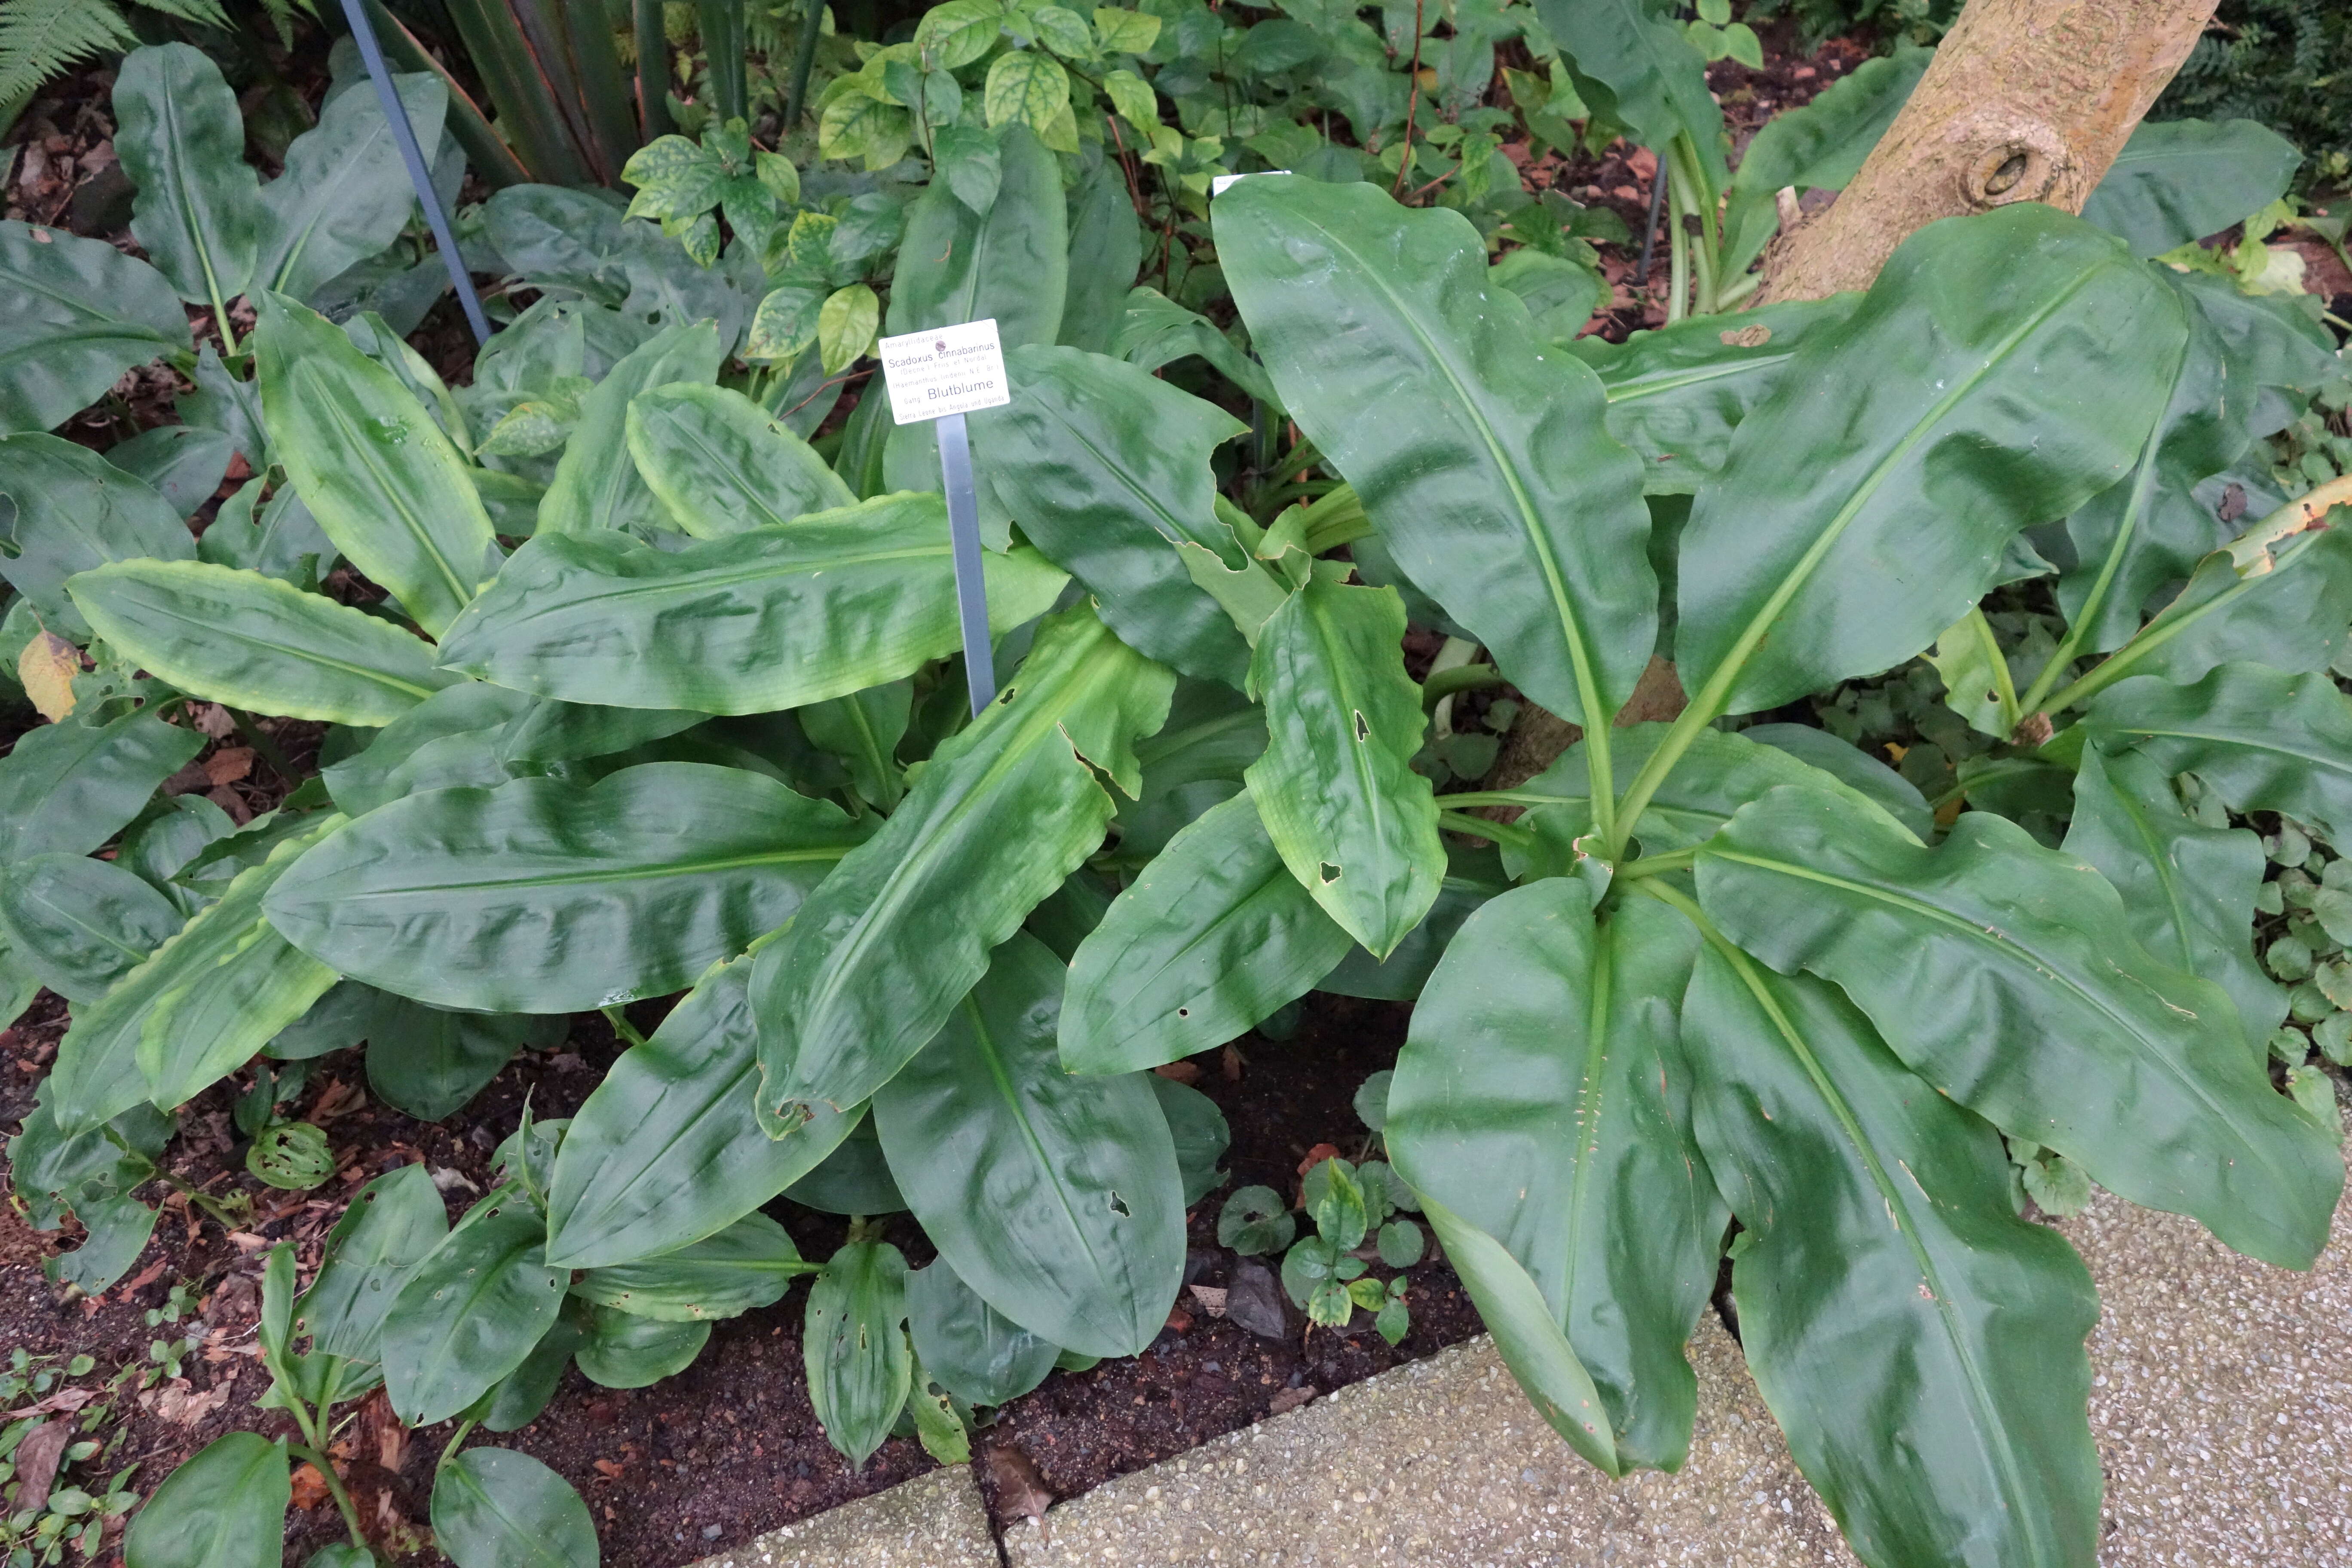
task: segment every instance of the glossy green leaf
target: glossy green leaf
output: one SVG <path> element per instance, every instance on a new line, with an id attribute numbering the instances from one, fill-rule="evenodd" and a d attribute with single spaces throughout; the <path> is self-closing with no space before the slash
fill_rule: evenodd
<path id="1" fill-rule="evenodd" d="M 380 1100 L 422 1121 L 439 1121 L 461 1109 L 493 1079 L 525 1043 L 537 1021 L 527 1016 L 445 1011 L 394 995 L 380 995 L 371 1011 L 365 1067 L 369 1088 Z"/>
<path id="2" fill-rule="evenodd" d="M 1861 300 L 1858 294 L 1837 294 L 1823 300 L 1781 301 L 1742 311 L 1735 318 L 1706 316 L 1633 334 L 1621 345 L 1594 335 L 1575 339 L 1567 351 L 1593 367 L 1606 392 L 1608 433 L 1642 458 L 1647 494 L 1689 494 L 1722 468 L 1737 425 L 1780 387 L 1784 370 L 1802 342 L 1846 321 Z"/>
<path id="3" fill-rule="evenodd" d="M 460 1568 L 596 1568 L 600 1557 L 593 1518 L 576 1491 L 541 1461 L 520 1453 L 489 1447 L 464 1450 L 437 1470 L 429 1508 L 435 1543 Z"/>
<path id="4" fill-rule="evenodd" d="M 673 735 L 704 722 L 707 715 L 688 710 L 621 708 L 548 700 L 532 701 L 502 731 L 497 744 L 498 754 L 510 764 L 549 764 L 612 756 Z"/>
<path id="5" fill-rule="evenodd" d="M 366 727 L 385 725 L 457 678 L 434 668 L 434 648 L 399 626 L 271 577 L 191 561 L 129 561 L 82 573 L 68 582 L 74 602 L 96 634 L 143 668 L 189 694 L 246 711 Z"/>
<path id="6" fill-rule="evenodd" d="M 807 1173 L 835 1149 L 862 1114 L 819 1108 L 815 1118 L 774 1142 L 765 1136 L 755 1116 L 757 1026 L 747 999 L 751 962 L 747 957 L 714 970 L 677 1005 L 646 1044 L 623 1054 L 575 1116 L 558 1153 L 550 1194 L 549 1256 L 559 1267 L 595 1268 L 658 1257 L 723 1230 Z"/>
<path id="7" fill-rule="evenodd" d="M 1523 1268 L 1601 1394 L 1621 1463 L 1676 1468 L 1688 1450 L 1696 1384 L 1681 1350 L 1713 1288 L 1726 1213 L 1688 1140 L 1689 1074 L 1675 1005 L 1696 952 L 1697 935 L 1685 920 L 1649 900 L 1631 899 L 1595 922 L 1587 883 L 1550 877 L 1492 900 L 1468 920 L 1424 988 L 1388 1093 L 1385 1135 L 1396 1169 L 1418 1193 L 1501 1245 Z"/>
<path id="8" fill-rule="evenodd" d="M 1411 1001 L 1419 996 L 1427 979 L 1464 922 L 1484 903 L 1512 886 L 1502 858 L 1491 845 L 1463 845 L 1459 840 L 1447 844 L 1448 868 L 1430 912 L 1385 959 L 1377 960 L 1359 944 L 1317 983 L 1315 988 L 1335 994 L 1381 1000 Z"/>
<path id="9" fill-rule="evenodd" d="M 2249 935 L 2255 921 L 2254 898 L 2266 875 L 2261 839 L 2250 830 L 2205 827 L 2184 812 L 2168 777 L 2150 757 L 2136 752 L 2107 758 L 2095 746 L 2084 750 L 2074 782 L 2074 810 L 2063 849 L 2091 865 L 2121 894 L 2131 933 L 2150 953 L 2172 967 L 2215 982 L 2230 994 L 2253 1056 L 2265 1058 L 2269 1036 L 2281 1021 L 2286 997 L 2256 961 Z"/>
<path id="10" fill-rule="evenodd" d="M 2210 121 L 2190 119 L 2144 122 L 2137 125 L 2081 209 L 2084 219 L 2126 240 L 2137 256 L 2152 257 L 2225 230 L 2284 194 L 2304 157 L 2293 142 L 2257 121 L 2242 119 Z"/>
<path id="11" fill-rule="evenodd" d="M 590 1381 L 608 1388 L 629 1389 L 647 1386 L 684 1370 L 698 1355 L 710 1336 L 710 1325 L 704 1321 L 661 1321 L 600 1305 L 588 1310 L 586 1332 L 572 1352 L 576 1364 Z"/>
<path id="12" fill-rule="evenodd" d="M 134 49 L 122 58 L 112 95 L 117 125 L 114 145 L 124 172 L 136 190 L 131 229 L 143 250 L 186 301 L 220 307 L 245 291 L 254 271 L 264 212 L 258 174 L 244 159 L 245 127 L 235 95 L 213 61 L 189 44 L 176 42 Z"/>
<path id="13" fill-rule="evenodd" d="M 855 496 L 804 441 L 741 393 L 714 385 L 684 384 L 643 392 L 629 404 L 626 414 L 626 440 L 640 477 L 666 508 L 674 525 L 698 538 L 711 539 L 855 504 Z"/>
<path id="14" fill-rule="evenodd" d="M 2063 1566 L 2091 1563 L 2099 1531 L 2100 1468 L 2084 1412 L 2091 1373 L 2084 1342 L 2097 1315 L 2089 1273 L 2057 1233 L 2018 1218 L 2009 1200 L 2006 1160 L 1997 1133 L 1905 1069 L 1835 987 L 1804 975 L 1787 979 L 1710 951 L 1701 954 L 1684 1012 L 1697 1075 L 1692 1112 L 1708 1165 L 1746 1230 L 1732 1274 L 1746 1358 L 1797 1460 L 1835 1515 L 1856 1554 L 1874 1568 L 1962 1560 Z"/>
<path id="15" fill-rule="evenodd" d="M 1189 1207 L 1228 1181 L 1230 1174 L 1221 1164 L 1232 1142 L 1230 1127 L 1216 1102 L 1197 1089 L 1151 1072 L 1142 1079 L 1152 1092 L 1166 1121 L 1175 1150 L 1182 1205 Z"/>
<path id="16" fill-rule="evenodd" d="M 575 701 L 733 714 L 764 712 L 837 697 L 904 676 L 960 647 L 945 502 L 936 495 L 898 494 L 800 521 L 665 551 L 611 533 L 541 536 L 526 544 L 443 642 L 444 665 L 519 689 Z M 985 561 L 992 626 L 1007 630 L 1050 606 L 1066 578 L 1048 562 L 1026 550 Z"/>
<path id="17" fill-rule="evenodd" d="M 267 903 L 270 921 L 308 952 L 369 984 L 439 1005 L 494 1012 L 562 1013 L 676 992 L 785 920 L 868 829 L 829 803 L 807 799 L 758 773 L 698 763 L 658 763 L 622 770 L 588 787 L 547 777 L 414 795 L 377 810 L 329 839 L 282 879 Z"/>
<path id="18" fill-rule="evenodd" d="M 2202 561 L 2181 592 L 2108 662 L 2116 670 L 2160 677 L 2178 685 L 2189 685 L 2227 661 L 2251 662 L 2292 674 L 2326 670 L 2344 655 L 2352 626 L 2352 531 L 2329 527 L 2290 536 L 2273 551 L 2259 552 L 2242 568 L 2231 552 L 2219 552 Z"/>
<path id="19" fill-rule="evenodd" d="M 326 99 L 315 127 L 294 138 L 285 150 L 282 174 L 260 192 L 262 214 L 254 278 L 257 285 L 301 300 L 348 269 L 383 252 L 397 239 L 415 209 L 416 198 L 389 124 L 373 90 L 343 90 Z M 448 103 L 448 89 L 438 77 L 426 71 L 394 75 L 396 91 L 429 168 L 436 159 Z"/>
<path id="20" fill-rule="evenodd" d="M 361 1187 L 327 1237 L 322 1262 L 307 1292 L 294 1304 L 297 1330 L 311 1336 L 313 1351 L 367 1362 L 379 1359 L 381 1331 L 408 1268 L 423 1259 L 448 1233 L 442 1197 L 421 1162 L 396 1168 Z"/>
<path id="21" fill-rule="evenodd" d="M 167 1477 L 131 1520 L 124 1543 L 125 1568 L 278 1568 L 291 1494 L 289 1462 L 285 1445 L 249 1432 L 235 1432 L 215 1440 Z"/>
<path id="22" fill-rule="evenodd" d="M 989 453 L 989 480 L 1030 542 L 1093 590 L 1105 621 L 1135 648 L 1191 676 L 1241 685 L 1248 667 L 1248 647 L 1222 606 L 1193 582 L 1175 547 L 1187 542 L 1206 549 L 1231 569 L 1248 563 L 1231 529 L 1214 514 L 1215 481 L 1209 459 L 1215 447 L 1246 428 L 1225 412 L 1120 361 L 1068 348 L 1033 346 L 1013 350 L 1006 362 L 1014 387 L 1012 405 L 980 416 L 974 429 Z"/>
<path id="23" fill-rule="evenodd" d="M 1264 367 L 1204 317 L 1179 304 L 1150 287 L 1139 286 L 1128 290 L 1108 353 L 1150 372 L 1190 357 L 1200 357 L 1248 395 L 1279 409 L 1281 401 Z"/>
<path id="24" fill-rule="evenodd" d="M 1108 156 L 1080 178 L 1069 199 L 1069 278 L 1058 340 L 1066 345 L 1097 353 L 1109 353 L 1130 289 L 1142 264 L 1143 246 L 1141 226 L 1119 163 Z M 1114 98 L 1118 96 L 1117 71 L 1106 82 Z"/>
<path id="25" fill-rule="evenodd" d="M 1748 805 L 1698 855 L 1700 902 L 1730 939 L 1783 973 L 1803 968 L 1843 985 L 1904 1060 L 1938 1089 L 2012 1133 L 2061 1152 L 2105 1186 L 2144 1205 L 2192 1215 L 2234 1248 L 2286 1267 L 2305 1267 L 2324 1241 L 2344 1174 L 2332 1138 L 2276 1092 L 2248 1052 L 2229 997 L 2215 984 L 2164 966 L 2137 943 L 2119 896 L 2091 867 L 2036 844 L 2023 829 L 1988 812 L 1963 813 L 1940 848 L 1927 849 L 1815 791 L 1788 785 Z"/>
<path id="26" fill-rule="evenodd" d="M 755 960 L 751 1000 L 761 1020 L 761 1108 L 778 1119 L 796 1119 L 793 1102 L 849 1107 L 867 1098 L 928 1044 L 988 966 L 988 954 L 1100 844 L 1114 805 L 1097 771 L 1131 798 L 1140 786 L 1134 742 L 1163 723 L 1175 676 L 1120 643 L 1081 605 L 1045 620 L 1024 663 L 985 712 L 936 750 L 897 812 L 827 879 L 784 935 Z"/>
<path id="27" fill-rule="evenodd" d="M 2167 776 L 2193 771 L 2236 809 L 2278 811 L 2317 826 L 2329 843 L 2352 843 L 2352 703 L 2325 672 L 2293 676 L 2255 664 L 2220 665 L 2192 686 L 2180 687 L 2153 677 L 2121 681 L 2099 695 L 2080 726 L 2088 736 L 2113 749 L 2134 748 L 2154 761 Z"/>
<path id="28" fill-rule="evenodd" d="M 536 1420 L 551 1401 L 576 1348 L 584 1337 L 579 1326 L 568 1317 L 560 1317 L 519 1366 L 498 1384 L 470 1410 L 480 1410 L 479 1422 L 484 1429 L 500 1433 L 520 1430 Z"/>
<path id="29" fill-rule="evenodd" d="M 1919 789 L 1875 756 L 1814 726 L 1793 723 L 1754 725 L 1738 732 L 1744 738 L 1790 754 L 1862 795 L 1924 843 L 1937 832 L 1932 813 Z M 1760 793 L 1760 789 L 1749 786 L 1748 794 Z M 1786 781 L 1818 783 L 1811 779 Z"/>
<path id="30" fill-rule="evenodd" d="M 1004 1316 L 1062 1347 L 1097 1356 L 1135 1355 L 1159 1333 L 1182 1281 L 1185 1219 L 1173 1144 L 1159 1104 L 1139 1074 L 1082 1079 L 1063 1071 L 1054 1046 L 1065 971 L 1050 951 L 1034 938 L 1015 933 L 931 1043 L 875 1094 L 873 1117 L 894 1176 L 926 1233 L 964 1281 Z"/>
<path id="31" fill-rule="evenodd" d="M 193 559 L 197 549 L 184 522 L 152 488 L 84 447 L 44 434 L 29 433 L 0 437 L 0 493 L 14 504 L 14 517 L 5 524 L 5 549 L 0 551 L 0 575 L 34 605 L 54 630 L 79 631 L 79 618 L 67 595 L 64 584 L 74 574 L 109 563 L 148 557 L 182 561 Z"/>
<path id="32" fill-rule="evenodd" d="M 902 679 L 800 708 L 795 714 L 811 744 L 840 760 L 861 798 L 885 811 L 895 809 L 904 791 L 903 776 L 896 753 L 908 726 L 912 698 L 911 683 Z"/>
<path id="33" fill-rule="evenodd" d="M 0 764 L 0 864 L 49 851 L 80 855 L 96 849 L 131 824 L 164 781 L 190 761 L 205 743 L 197 731 L 167 723 L 150 707 L 97 724 L 79 717 L 37 727 L 22 736 Z"/>
<path id="34" fill-rule="evenodd" d="M 169 281 L 151 267 L 101 240 L 14 221 L 0 222 L 0 431 L 47 431 L 103 396 L 125 372 L 165 353 L 186 353 L 192 346 L 188 321 Z"/>
<path id="35" fill-rule="evenodd" d="M 875 1215 L 905 1212 L 908 1206 L 893 1178 L 866 1104 L 840 1113 L 850 1126 L 848 1133 L 821 1162 L 784 1191 L 787 1200 L 815 1211 L 846 1216 Z M 763 1128 L 773 1131 L 775 1123 L 762 1118 Z M 801 1129 L 793 1127 L 784 1135 L 789 1138 Z"/>
<path id="36" fill-rule="evenodd" d="M 912 1354 L 903 1326 L 907 1312 L 907 1269 L 902 1254 L 888 1243 L 856 1241 L 839 1247 L 813 1284 L 805 1307 L 803 1347 L 810 1401 L 829 1441 L 859 1469 L 888 1435 L 911 1390 Z"/>
<path id="37" fill-rule="evenodd" d="M 412 1427 L 430 1425 L 465 1409 L 524 1361 L 556 1318 L 569 1274 L 543 1264 L 544 1220 L 517 1186 L 497 1188 L 410 1271 L 383 1323 L 380 1340 L 386 1388 L 396 1414 Z"/>
<path id="38" fill-rule="evenodd" d="M 910 205 L 891 290 L 886 331 L 890 336 L 993 317 L 1003 349 L 1056 342 L 1064 307 L 1069 261 L 1066 211 L 1059 163 L 1025 125 L 1012 125 L 999 132 L 1003 180 L 985 216 L 976 215 L 952 194 L 946 182 L 935 182 Z"/>
<path id="39" fill-rule="evenodd" d="M 1487 285 L 1485 244 L 1465 217 L 1446 210 L 1407 211 L 1370 184 L 1331 185 L 1288 175 L 1245 180 L 1216 200 L 1216 234 L 1225 276 L 1275 382 L 1303 431 L 1352 484 L 1404 573 L 1496 654 L 1527 695 L 1559 715 L 1582 722 L 1613 714 L 1630 693 L 1655 643 L 1655 587 L 1642 548 L 1650 521 L 1640 498 L 1641 463 L 1603 431 L 1601 384 L 1587 366 L 1538 342 L 1517 297 Z"/>
<path id="40" fill-rule="evenodd" d="M 1310 988 L 1349 951 L 1350 940 L 1286 868 L 1246 792 L 1211 808 L 1175 836 L 1124 890 L 1073 957 L 1060 1025 L 1062 1063 L 1073 1073 L 1116 1073 L 1160 1066 L 1230 1041 Z"/>
<path id="41" fill-rule="evenodd" d="M 7 867 L 0 884 L 0 924 L 14 955 L 53 991 L 76 1003 L 92 1003 L 184 925 L 186 916 L 163 894 L 131 871 L 101 859 L 51 853 L 26 858 Z"/>
<path id="42" fill-rule="evenodd" d="M 1602 1397 L 1561 1331 L 1539 1289 L 1506 1247 L 1433 1200 L 1423 1198 L 1424 1213 L 1445 1251 L 1446 1258 L 1472 1298 L 1504 1361 L 1539 1415 L 1579 1454 L 1611 1476 L 1622 1474 Z"/>
<path id="43" fill-rule="evenodd" d="M 1907 100 L 1934 56 L 1931 49 L 1909 45 L 1899 47 L 1892 57 L 1867 60 L 1802 105 L 1773 115 L 1748 143 L 1731 181 L 1723 220 L 1724 248 L 1717 275 L 1727 280 L 1745 273 L 1778 230 L 1777 195 L 1784 188 L 1841 190 L 1850 182 Z"/>
<path id="44" fill-rule="evenodd" d="M 819 1265 L 803 1259 L 781 1224 L 756 1211 L 696 1242 L 650 1259 L 589 1269 L 575 1281 L 572 1291 L 586 1300 L 642 1318 L 674 1322 L 699 1322 L 733 1317 L 780 1300 L 795 1277 L 818 1271 Z"/>
<path id="45" fill-rule="evenodd" d="M 1712 193 L 1726 185 L 1723 116 L 1707 87 L 1705 58 L 1692 47 L 1681 26 L 1634 0 L 1541 0 L 1536 13 L 1573 68 L 1571 79 L 1587 103 L 1598 103 L 1663 158 L 1676 137 L 1687 137 Z"/>
<path id="46" fill-rule="evenodd" d="M 337 326 L 282 295 L 260 295 L 255 348 L 262 407 L 275 451 L 320 527 L 352 564 L 388 590 L 425 632 L 437 637 L 473 596 L 480 579 L 497 568 L 497 549 L 489 521 L 463 458 L 426 409 L 394 374 L 362 353 Z"/>
<path id="47" fill-rule="evenodd" d="M 337 806 L 354 818 L 418 792 L 463 785 L 492 786 L 541 770 L 510 761 L 505 746 L 515 724 L 528 718 L 540 704 L 527 694 L 471 680 L 459 680 L 429 696 L 380 730 L 362 750 L 322 769 L 322 777 Z"/>
<path id="48" fill-rule="evenodd" d="M 1988 214 L 1932 223 L 1903 243 L 1849 321 L 1811 337 L 1782 374 L 1803 395 L 1767 402 L 1738 426 L 1722 471 L 1700 489 L 1681 541 L 1675 659 L 1697 715 L 1769 709 L 1852 675 L 1876 672 L 1919 652 L 1988 591 L 2010 538 L 2024 526 L 2064 514 L 2109 486 L 2131 466 L 2160 409 L 2186 329 L 2178 303 L 2111 237 L 2039 203 L 2018 203 Z"/>
<path id="49" fill-rule="evenodd" d="M 267 861 L 237 874 L 218 898 L 94 1003 L 77 1010 L 47 1083 L 59 1128 L 69 1134 L 89 1131 L 150 1098 L 167 1110 L 245 1063 L 332 984 L 335 975 L 291 951 L 263 921 L 259 906 L 268 888 L 310 843 L 342 819 L 330 816 L 281 844 Z"/>
<path id="50" fill-rule="evenodd" d="M 1385 957 L 1429 910 L 1446 865 L 1430 782 L 1409 767 L 1427 724 L 1417 685 L 1405 674 L 1398 651 L 1406 630 L 1403 605 L 1393 590 L 1347 586 L 1317 579 L 1295 593 L 1260 631 L 1250 668 L 1249 695 L 1265 703 L 1269 739 L 1266 752 L 1245 773 L 1267 837 L 1293 875 L 1329 916 L 1376 957 Z"/>

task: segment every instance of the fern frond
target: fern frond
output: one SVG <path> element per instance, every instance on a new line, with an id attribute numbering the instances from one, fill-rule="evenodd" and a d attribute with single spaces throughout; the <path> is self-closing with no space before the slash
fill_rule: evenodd
<path id="1" fill-rule="evenodd" d="M 228 30 L 231 24 L 216 0 L 137 0 L 146 8 L 183 21 Z"/>
<path id="2" fill-rule="evenodd" d="M 138 41 L 110 0 L 0 0 L 0 105 L 19 104 L 71 65 L 99 53 L 132 47 Z"/>

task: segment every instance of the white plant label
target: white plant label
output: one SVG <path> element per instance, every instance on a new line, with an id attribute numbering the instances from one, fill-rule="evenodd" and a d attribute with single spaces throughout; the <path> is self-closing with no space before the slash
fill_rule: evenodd
<path id="1" fill-rule="evenodd" d="M 1230 174 L 1214 176 L 1212 181 L 1212 196 L 1220 195 L 1229 187 L 1239 181 L 1253 177 L 1259 174 L 1289 174 L 1289 170 L 1268 170 L 1237 174 Z"/>
<path id="2" fill-rule="evenodd" d="M 894 423 L 904 426 L 1007 405 L 1012 399 L 995 320 L 989 319 L 882 339 L 878 344 Z"/>

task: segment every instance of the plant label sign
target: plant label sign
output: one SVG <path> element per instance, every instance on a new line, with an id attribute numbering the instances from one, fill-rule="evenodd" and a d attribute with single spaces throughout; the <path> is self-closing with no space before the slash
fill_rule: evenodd
<path id="1" fill-rule="evenodd" d="M 1012 399 L 995 320 L 989 319 L 885 338 L 878 344 L 895 424 L 903 426 L 1004 405 Z"/>

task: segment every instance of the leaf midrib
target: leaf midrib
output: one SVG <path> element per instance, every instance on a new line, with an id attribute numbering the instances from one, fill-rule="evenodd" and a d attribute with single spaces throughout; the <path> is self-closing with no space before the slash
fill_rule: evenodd
<path id="1" fill-rule="evenodd" d="M 338 902 L 347 904 L 428 894 L 488 893 L 515 889 L 635 883 L 672 878 L 714 875 L 730 871 L 802 864 L 843 858 L 856 844 L 781 849 L 702 860 L 667 861 L 617 869 L 605 866 L 569 872 L 539 873 L 509 879 L 428 883 L 341 890 L 335 895 Z"/>

